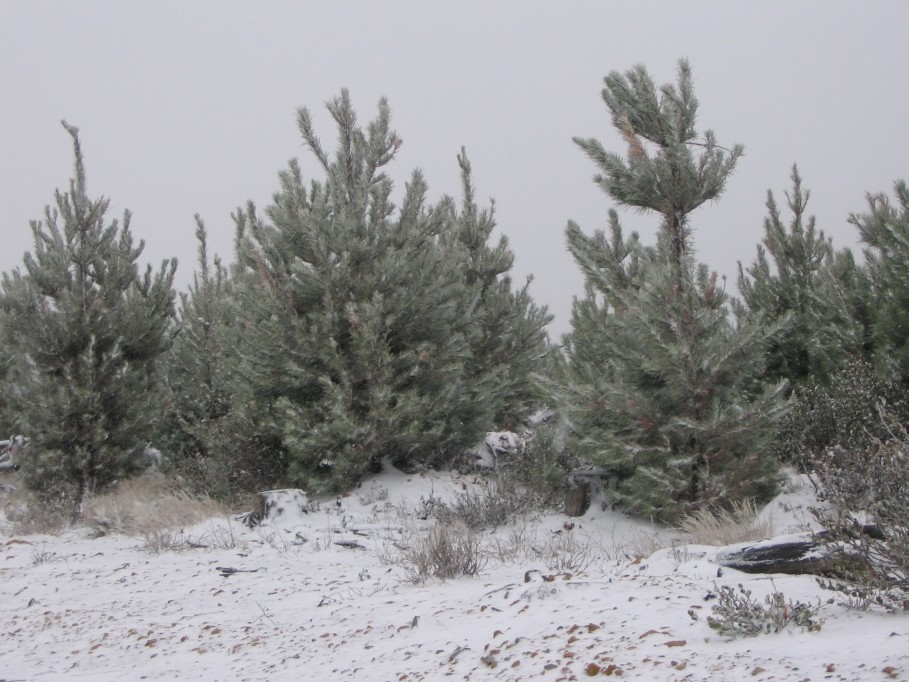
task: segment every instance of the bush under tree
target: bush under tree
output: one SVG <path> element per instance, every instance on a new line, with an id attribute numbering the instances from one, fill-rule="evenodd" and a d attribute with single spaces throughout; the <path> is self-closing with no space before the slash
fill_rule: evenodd
<path id="1" fill-rule="evenodd" d="M 772 450 L 779 460 L 808 472 L 816 462 L 816 457 L 833 447 L 848 452 L 861 452 L 875 440 L 886 438 L 890 428 L 881 418 L 881 409 L 900 423 L 909 423 L 909 409 L 902 386 L 898 382 L 885 380 L 878 375 L 871 364 L 860 359 L 849 362 L 824 385 L 812 382 L 802 387 L 795 398 L 792 409 L 781 422 Z"/>
<path id="2" fill-rule="evenodd" d="M 24 270 L 4 273 L 0 298 L 4 320 L 4 340 L 13 355 L 9 391 L 14 400 L 22 429 L 31 439 L 27 457 L 21 463 L 28 485 L 48 495 L 68 495 L 74 502 L 149 465 L 145 451 L 161 412 L 159 361 L 169 345 L 174 305 L 173 278 L 177 261 L 165 261 L 156 273 L 150 265 L 140 274 L 137 262 L 145 245 L 134 243 L 128 211 L 121 221 L 104 222 L 109 200 L 88 198 L 83 159 L 77 128 L 63 124 L 74 143 L 75 174 L 66 193 L 56 192 L 54 209 L 47 207 L 44 222 L 32 221 L 35 251 L 24 255 Z"/>

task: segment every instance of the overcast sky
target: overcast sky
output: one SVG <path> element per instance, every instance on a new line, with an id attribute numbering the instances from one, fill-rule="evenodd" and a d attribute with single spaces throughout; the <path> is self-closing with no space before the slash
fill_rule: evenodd
<path id="1" fill-rule="evenodd" d="M 713 129 L 721 145 L 745 144 L 746 152 L 720 201 L 693 214 L 698 257 L 735 284 L 737 261 L 751 262 L 761 236 L 767 189 L 783 196 L 793 162 L 799 164 L 819 225 L 842 247 L 857 243 L 847 215 L 865 210 L 865 192 L 889 192 L 895 179 L 909 176 L 909 3 L 899 1 L 675 2 L 533 2 L 526 0 L 486 2 L 277 2 L 175 1 L 137 2 L 81 0 L 77 2 L 0 2 L 0 196 L 2 200 L 0 271 L 13 270 L 32 247 L 29 220 L 38 218 L 72 174 L 72 148 L 59 119 L 80 127 L 90 195 L 111 198 L 111 219 L 131 209 L 133 232 L 146 241 L 145 260 L 179 257 L 178 286 L 185 290 L 195 268 L 194 213 L 203 215 L 213 249 L 229 260 L 233 253 L 231 211 L 250 198 L 264 208 L 278 185 L 277 173 L 295 156 L 309 174 L 318 170 L 302 146 L 294 118 L 297 107 L 309 106 L 327 147 L 334 133 L 322 104 L 348 87 L 363 123 L 373 117 L 379 97 L 387 95 L 403 146 L 390 172 L 401 187 L 415 166 L 423 169 L 434 197 L 460 193 L 456 155 L 464 145 L 473 164 L 478 198 L 495 198 L 499 226 L 516 253 L 515 279 L 534 274 L 533 295 L 554 313 L 553 338 L 568 329 L 572 296 L 582 293 L 582 279 L 565 246 L 564 227 L 573 218 L 587 233 L 604 226 L 610 199 L 590 182 L 595 168 L 571 141 L 572 136 L 597 137 L 611 148 L 622 149 L 599 94 L 605 74 L 644 63 L 658 83 L 674 81 L 678 58 L 690 59 L 700 106 L 698 129 Z M 652 243 L 658 220 L 629 213 L 622 220 Z"/>

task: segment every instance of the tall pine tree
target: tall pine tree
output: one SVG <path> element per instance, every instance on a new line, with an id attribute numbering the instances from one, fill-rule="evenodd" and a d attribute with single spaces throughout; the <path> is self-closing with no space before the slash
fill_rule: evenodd
<path id="1" fill-rule="evenodd" d="M 603 96 L 614 124 L 628 145 L 626 157 L 606 150 L 594 139 L 575 140 L 602 171 L 594 179 L 617 204 L 657 215 L 661 219 L 656 245 L 644 246 L 636 233 L 625 238 L 616 212 L 611 210 L 609 235 L 599 231 L 589 238 L 571 221 L 567 229 L 568 247 L 586 277 L 586 296 L 574 302 L 572 331 L 566 338 L 568 405 L 575 451 L 614 475 L 616 501 L 637 513 L 667 521 L 695 508 L 725 505 L 742 498 L 766 498 L 776 490 L 776 464 L 761 453 L 785 407 L 782 384 L 762 387 L 758 380 L 763 371 L 766 346 L 778 328 L 759 323 L 731 324 L 725 293 L 716 275 L 694 261 L 690 214 L 703 203 L 718 198 L 743 149 L 723 150 L 710 130 L 700 137 L 695 130 L 697 106 L 687 62 L 680 62 L 677 84 L 657 88 L 643 67 L 607 76 Z"/>
<path id="2" fill-rule="evenodd" d="M 122 221 L 105 222 L 108 199 L 92 200 L 87 196 L 83 158 L 77 129 L 63 123 L 74 143 L 75 174 L 66 193 L 56 192 L 56 209 L 46 208 L 44 222 L 32 221 L 35 251 L 24 256 L 24 269 L 4 274 L 0 299 L 5 314 L 4 339 L 14 353 L 16 379 L 11 387 L 24 431 L 32 440 L 23 468 L 30 485 L 46 493 L 69 492 L 80 498 L 148 465 L 144 452 L 160 414 L 159 359 L 169 344 L 174 304 L 173 279 L 177 261 L 165 261 L 156 274 L 149 265 L 143 275 L 136 266 L 144 245 L 134 245 L 128 211 Z"/>

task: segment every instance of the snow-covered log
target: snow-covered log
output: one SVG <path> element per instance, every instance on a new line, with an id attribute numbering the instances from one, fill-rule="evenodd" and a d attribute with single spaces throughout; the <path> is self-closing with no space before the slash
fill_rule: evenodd
<path id="1" fill-rule="evenodd" d="M 822 540 L 818 534 L 800 534 L 780 537 L 746 546 L 740 546 L 717 555 L 717 561 L 720 565 L 749 573 L 816 574 L 823 574 L 832 569 L 832 562 L 824 548 Z"/>
<path id="2" fill-rule="evenodd" d="M 13 435 L 10 439 L 0 440 L 0 471 L 6 471 L 18 469 L 19 465 L 17 458 L 28 443 L 28 439 L 21 435 Z"/>
<path id="3" fill-rule="evenodd" d="M 500 432 L 488 432 L 485 437 L 483 443 L 473 451 L 477 459 L 476 463 L 478 467 L 498 470 L 502 466 L 508 463 L 508 460 L 523 454 L 526 447 L 526 440 L 514 432 L 504 431 Z"/>

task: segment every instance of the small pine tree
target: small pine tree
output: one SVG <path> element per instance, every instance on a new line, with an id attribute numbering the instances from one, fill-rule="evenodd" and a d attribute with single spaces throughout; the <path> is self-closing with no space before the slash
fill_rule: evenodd
<path id="1" fill-rule="evenodd" d="M 895 377 L 905 385 L 909 385 L 909 317 L 906 313 L 909 308 L 909 186 L 902 179 L 894 184 L 895 202 L 883 194 L 869 194 L 867 198 L 869 209 L 867 213 L 850 215 L 850 221 L 858 230 L 862 241 L 867 247 L 865 251 L 866 269 L 871 280 L 871 328 L 875 361 L 879 372 L 886 377 Z"/>
<path id="2" fill-rule="evenodd" d="M 391 129 L 388 104 L 382 99 L 378 115 L 365 129 L 359 128 L 347 91 L 327 105 L 339 131 L 338 153 L 330 159 L 315 134 L 308 110 L 302 109 L 297 120 L 305 142 L 325 171 L 325 181 L 306 184 L 295 160 L 280 177 L 281 187 L 263 220 L 252 205 L 237 212 L 239 255 L 237 285 L 243 349 L 238 368 L 253 392 L 254 400 L 244 408 L 268 413 L 267 433 L 277 444 L 275 457 L 286 457 L 291 480 L 315 490 L 346 488 L 386 458 L 400 467 L 440 464 L 473 443 L 503 415 L 521 415 L 526 409 L 528 387 L 517 361 L 528 364 L 545 342 L 546 313 L 533 306 L 525 292 L 511 293 L 506 276 L 511 260 L 504 243 L 494 250 L 485 245 L 493 224 L 491 213 L 480 212 L 473 203 L 468 160 L 462 155 L 465 198 L 460 214 L 451 198 L 432 205 L 427 202 L 428 186 L 419 172 L 412 173 L 399 210 L 391 201 L 392 183 L 383 170 L 393 159 L 402 141 Z M 500 311 L 501 337 L 491 327 L 496 307 Z"/>
<path id="3" fill-rule="evenodd" d="M 169 378 L 172 394 L 181 404 L 175 411 L 186 424 L 219 418 L 229 411 L 230 398 L 226 376 L 226 340 L 221 332 L 228 326 L 232 316 L 229 306 L 229 279 L 227 271 L 217 256 L 210 263 L 207 248 L 207 232 L 200 217 L 196 215 L 196 236 L 198 243 L 198 268 L 188 292 L 180 295 L 179 330 L 172 348 Z"/>
<path id="4" fill-rule="evenodd" d="M 761 453 L 786 405 L 781 396 L 784 384 L 761 386 L 765 348 L 779 327 L 755 323 L 734 326 L 729 319 L 727 299 L 716 275 L 693 261 L 690 213 L 706 201 L 717 199 L 743 148 L 723 151 L 709 132 L 699 139 L 694 128 L 697 103 L 692 91 L 690 69 L 685 61 L 680 64 L 678 86 L 664 86 L 658 91 L 643 67 L 607 77 L 603 96 L 614 123 L 628 144 L 627 159 L 607 151 L 595 140 L 575 139 L 603 172 L 594 179 L 617 203 L 658 214 L 662 220 L 656 246 L 643 246 L 637 234 L 624 237 L 616 212 L 610 211 L 610 235 L 599 232 L 588 238 L 574 222 L 567 227 L 568 246 L 586 278 L 586 297 L 575 301 L 570 335 L 566 338 L 568 414 L 573 428 L 573 449 L 615 476 L 617 501 L 635 512 L 667 521 L 694 508 L 722 505 L 747 497 L 765 499 L 774 493 L 778 480 L 775 463 Z"/>
<path id="5" fill-rule="evenodd" d="M 9 401 L 9 391 L 2 391 L 0 395 L 0 436 L 5 439 L 19 429 L 14 411 Z M 10 386 L 14 380 L 13 370 L 14 362 L 14 355 L 7 343 L 0 343 L 0 382 L 4 386 Z M 8 324 L 0 307 L 0 339 L 7 339 L 6 329 Z"/>
<path id="6" fill-rule="evenodd" d="M 263 467 L 269 460 L 262 455 L 265 448 L 254 439 L 255 430 L 235 408 L 235 404 L 242 404 L 248 392 L 234 370 L 237 361 L 236 354 L 241 345 L 235 318 L 236 308 L 232 281 L 228 271 L 217 256 L 209 260 L 206 228 L 200 217 L 196 215 L 196 235 L 198 243 L 198 266 L 188 293 L 181 294 L 178 321 L 178 332 L 167 358 L 168 412 L 162 431 L 162 443 L 172 464 L 184 475 L 215 497 L 230 502 L 239 494 L 275 483 L 275 467 Z"/>
<path id="7" fill-rule="evenodd" d="M 466 369 L 471 382 L 484 387 L 492 406 L 494 425 L 514 431 L 522 419 L 540 405 L 543 398 L 535 373 L 543 357 L 550 351 L 545 329 L 552 318 L 545 309 L 535 304 L 529 293 L 530 277 L 521 289 L 514 290 L 508 274 L 513 264 L 513 255 L 503 234 L 494 248 L 488 244 L 495 225 L 494 204 L 488 209 L 480 210 L 476 204 L 469 161 L 463 148 L 458 160 L 461 168 L 463 197 L 461 211 L 455 217 L 459 240 L 466 250 L 463 271 L 463 282 L 468 291 L 473 291 L 471 350 Z"/>
<path id="8" fill-rule="evenodd" d="M 45 222 L 31 222 L 36 252 L 24 255 L 25 272 L 4 273 L 1 299 L 5 320 L 5 340 L 14 354 L 16 380 L 12 387 L 23 430 L 31 439 L 28 457 L 22 463 L 29 486 L 49 494 L 68 488 L 79 499 L 149 464 L 143 453 L 161 410 L 157 363 L 169 344 L 174 304 L 173 279 L 177 261 L 165 261 L 156 274 L 150 267 L 141 275 L 136 264 L 144 245 L 134 246 L 128 211 L 121 222 L 104 223 L 108 199 L 90 200 L 86 193 L 84 164 L 77 129 L 63 123 L 73 140 L 75 156 L 75 176 L 67 193 L 56 192 L 56 210 L 47 207 Z"/>
<path id="9" fill-rule="evenodd" d="M 771 343 L 766 372 L 769 380 L 787 379 L 794 388 L 812 382 L 824 384 L 851 358 L 862 357 L 866 344 L 861 291 L 868 291 L 849 250 L 834 252 L 832 240 L 816 229 L 816 219 L 806 213 L 810 193 L 804 189 L 796 166 L 792 170 L 792 191 L 785 194 L 792 218 L 788 226 L 784 225 L 780 210 L 772 193 L 768 191 L 768 215 L 764 221 L 765 235 L 753 264 L 746 269 L 739 262 L 739 287 L 744 305 L 737 305 L 737 315 L 763 317 L 776 321 L 785 320 L 786 324 L 780 336 Z"/>

